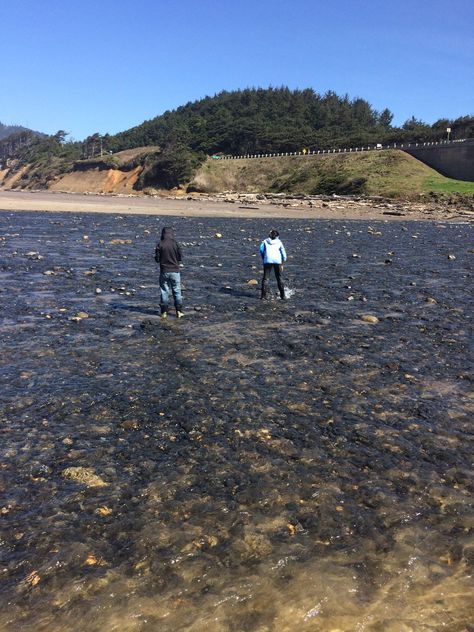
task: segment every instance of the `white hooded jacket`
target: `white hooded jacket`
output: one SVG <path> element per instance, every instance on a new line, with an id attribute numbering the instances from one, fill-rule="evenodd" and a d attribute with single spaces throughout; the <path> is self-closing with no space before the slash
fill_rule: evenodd
<path id="1" fill-rule="evenodd" d="M 287 258 L 285 249 L 280 239 L 278 238 L 275 239 L 267 238 L 262 243 L 260 247 L 260 252 L 264 264 L 282 264 Z"/>

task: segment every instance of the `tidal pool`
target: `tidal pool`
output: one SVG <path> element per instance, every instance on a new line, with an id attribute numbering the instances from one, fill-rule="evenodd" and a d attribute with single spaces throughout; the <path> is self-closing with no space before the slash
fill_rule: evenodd
<path id="1" fill-rule="evenodd" d="M 260 262 L 257 248 L 272 226 L 264 220 L 0 212 L 0 282 L 2 351 L 0 361 L 0 494 L 1 556 L 0 631 L 25 632 L 201 632 L 346 632 L 473 631 L 472 469 L 472 299 L 473 225 L 452 223 L 279 220 L 277 226 L 290 257 L 284 273 L 292 298 L 259 302 Z M 158 271 L 152 255 L 162 225 L 173 225 L 184 250 L 185 319 L 159 321 Z"/>

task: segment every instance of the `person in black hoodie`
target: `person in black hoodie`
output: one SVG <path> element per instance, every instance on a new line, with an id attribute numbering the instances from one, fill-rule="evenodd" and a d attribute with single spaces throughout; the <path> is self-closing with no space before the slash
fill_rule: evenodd
<path id="1" fill-rule="evenodd" d="M 160 242 L 157 244 L 155 252 L 155 261 L 160 264 L 160 278 L 159 278 L 161 297 L 160 305 L 162 318 L 167 318 L 170 292 L 172 293 L 177 317 L 179 318 L 183 317 L 180 270 L 180 265 L 182 261 L 182 256 L 179 244 L 176 242 L 173 228 L 169 227 L 164 227 L 162 231 Z"/>

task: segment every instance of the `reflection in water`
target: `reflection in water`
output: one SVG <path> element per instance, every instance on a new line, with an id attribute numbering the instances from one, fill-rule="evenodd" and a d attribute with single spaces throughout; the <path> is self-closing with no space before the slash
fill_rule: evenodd
<path id="1" fill-rule="evenodd" d="M 470 629 L 473 548 L 468 539 L 472 523 L 469 502 L 472 485 L 468 420 L 473 410 L 470 334 L 472 226 L 401 222 L 281 221 L 278 227 L 291 256 L 284 272 L 294 295 L 287 301 L 259 302 L 259 288 L 247 282 L 260 276 L 258 245 L 269 228 L 263 220 L 176 219 L 174 223 L 185 252 L 186 319 L 161 322 L 158 317 L 158 284 L 152 249 L 162 224 L 157 217 L 4 213 L 0 215 L 2 325 L 1 388 L 1 474 L 2 576 L 0 631 L 240 631 L 277 632 L 297 630 L 395 632 Z"/>

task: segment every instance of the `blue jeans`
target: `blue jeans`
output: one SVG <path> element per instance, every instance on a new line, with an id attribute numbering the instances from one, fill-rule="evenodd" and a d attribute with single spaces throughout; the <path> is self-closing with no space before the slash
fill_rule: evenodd
<path id="1" fill-rule="evenodd" d="M 176 310 L 181 310 L 182 306 L 181 281 L 180 273 L 178 272 L 160 272 L 159 282 L 160 286 L 161 299 L 160 304 L 162 314 L 163 313 L 167 312 L 168 308 L 170 292 L 172 293 Z"/>

